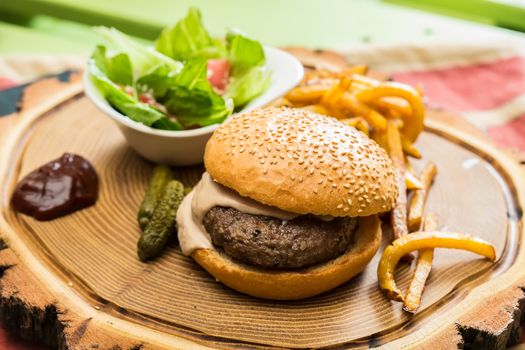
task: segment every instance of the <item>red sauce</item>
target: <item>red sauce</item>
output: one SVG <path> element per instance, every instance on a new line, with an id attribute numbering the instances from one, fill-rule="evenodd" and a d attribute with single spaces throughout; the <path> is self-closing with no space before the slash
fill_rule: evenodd
<path id="1" fill-rule="evenodd" d="M 89 161 L 78 155 L 65 152 L 61 157 L 46 164 L 33 171 L 23 178 L 17 185 L 11 199 L 11 204 L 15 210 L 34 217 L 38 220 L 51 220 L 92 205 L 96 202 L 98 195 L 98 177 L 94 168 Z"/>

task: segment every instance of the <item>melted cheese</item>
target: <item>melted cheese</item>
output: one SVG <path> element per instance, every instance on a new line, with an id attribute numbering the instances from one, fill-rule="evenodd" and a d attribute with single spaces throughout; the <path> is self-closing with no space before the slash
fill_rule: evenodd
<path id="1" fill-rule="evenodd" d="M 197 249 L 214 249 L 210 236 L 202 223 L 205 215 L 214 207 L 218 206 L 225 207 L 229 207 L 248 214 L 274 217 L 285 221 L 292 220 L 300 215 L 281 210 L 275 207 L 268 206 L 247 197 L 243 197 L 234 191 L 219 184 L 213 180 L 209 174 L 205 171 L 201 180 L 193 190 L 185 197 L 180 206 L 177 213 L 178 239 L 183 254 L 190 255 Z M 320 219 L 330 220 L 330 217 L 323 217 Z"/>

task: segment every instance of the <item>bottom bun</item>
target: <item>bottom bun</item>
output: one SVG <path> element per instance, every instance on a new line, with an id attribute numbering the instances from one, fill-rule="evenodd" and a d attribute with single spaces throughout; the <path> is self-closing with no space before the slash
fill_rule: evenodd
<path id="1" fill-rule="evenodd" d="M 233 289 L 246 294 L 260 298 L 276 300 L 298 300 L 314 296 L 332 289 L 349 280 L 362 271 L 374 256 L 381 243 L 381 228 L 380 221 L 377 216 L 359 217 L 358 226 L 355 232 L 354 241 L 349 249 L 342 255 L 325 263 L 303 269 L 291 270 L 268 270 L 247 265 L 233 260 L 221 252 L 210 249 L 199 249 L 191 255 L 199 264 L 218 280 Z"/>

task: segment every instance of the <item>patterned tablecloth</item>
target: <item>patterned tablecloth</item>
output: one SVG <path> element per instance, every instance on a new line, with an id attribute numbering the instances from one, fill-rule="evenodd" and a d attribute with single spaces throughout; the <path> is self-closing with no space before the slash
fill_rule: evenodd
<path id="1" fill-rule="evenodd" d="M 511 150 L 521 162 L 525 162 L 525 43 L 519 39 L 507 41 L 466 43 L 428 43 L 424 45 L 394 46 L 379 46 L 367 45 L 340 49 L 349 62 L 369 64 L 371 68 L 387 73 L 395 80 L 415 85 L 421 85 L 424 89 L 428 106 L 456 112 L 484 132 L 501 147 Z M 81 69 L 85 58 L 76 56 L 11 55 L 0 57 L 0 115 L 10 113 L 16 104 L 13 96 L 19 95 L 20 85 L 33 80 L 39 76 L 61 72 L 68 69 L 76 70 Z M 27 345 L 7 335 L 0 330 L 0 349 L 35 349 L 35 345 Z"/>

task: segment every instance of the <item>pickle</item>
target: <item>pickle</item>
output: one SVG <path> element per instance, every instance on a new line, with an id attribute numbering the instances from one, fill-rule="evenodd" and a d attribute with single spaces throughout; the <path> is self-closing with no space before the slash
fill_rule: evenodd
<path id="1" fill-rule="evenodd" d="M 138 212 L 138 223 L 142 230 L 145 229 L 162 194 L 165 187 L 168 182 L 173 179 L 173 175 L 169 167 L 165 165 L 157 165 L 154 169 L 143 201 Z"/>
<path id="2" fill-rule="evenodd" d="M 169 238 L 175 232 L 175 221 L 178 208 L 184 196 L 184 188 L 183 184 L 176 180 L 172 180 L 167 183 L 163 192 L 144 231 L 137 244 L 137 250 L 139 258 L 143 261 L 154 258 L 160 255 Z"/>

